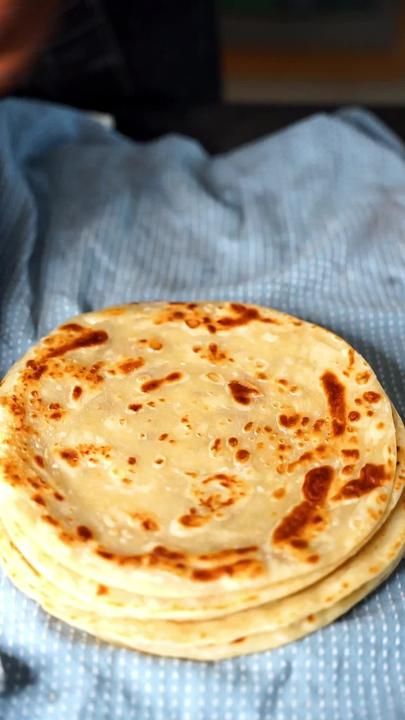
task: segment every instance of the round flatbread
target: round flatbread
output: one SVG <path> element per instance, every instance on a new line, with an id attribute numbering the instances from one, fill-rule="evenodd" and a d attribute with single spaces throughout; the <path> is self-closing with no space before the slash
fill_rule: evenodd
<path id="1" fill-rule="evenodd" d="M 370 541 L 355 555 L 334 571 L 329 572 L 323 581 L 317 582 L 319 576 L 315 572 L 305 578 L 305 583 L 309 585 L 307 592 L 295 593 L 295 605 L 290 596 L 278 602 L 267 602 L 267 589 L 263 589 L 260 594 L 229 594 L 224 598 L 207 597 L 190 601 L 186 598 L 171 599 L 153 598 L 132 593 L 104 584 L 100 584 L 80 574 L 80 567 L 74 573 L 55 561 L 51 554 L 36 544 L 35 539 L 27 539 L 24 529 L 10 523 L 7 518 L 3 518 L 2 528 L 5 535 L 10 538 L 15 549 L 32 568 L 36 586 L 41 588 L 33 595 L 41 604 L 42 594 L 47 587 L 46 594 L 56 598 L 63 597 L 64 602 L 105 619 L 125 617 L 125 624 L 134 620 L 147 620 L 149 628 L 154 627 L 159 638 L 165 634 L 165 628 L 171 626 L 164 623 L 159 625 L 152 621 L 159 619 L 180 621 L 193 620 L 192 624 L 185 621 L 182 627 L 191 644 L 197 641 L 192 629 L 198 627 L 198 641 L 204 635 L 210 638 L 210 631 L 217 638 L 232 635 L 233 627 L 239 629 L 242 619 L 245 634 L 253 632 L 252 628 L 260 628 L 265 632 L 297 621 L 297 613 L 310 614 L 337 601 L 349 594 L 373 574 L 383 572 L 391 557 L 393 549 L 402 553 L 404 535 L 403 512 L 396 510 L 395 520 L 391 515 L 403 493 L 405 482 L 405 429 L 398 413 L 393 410 L 397 443 L 397 466 L 394 486 L 383 528 L 375 533 Z M 195 624 L 195 620 L 223 617 L 223 622 Z M 290 591 L 295 592 L 295 587 L 290 583 Z M 240 612 L 252 607 L 252 612 Z M 283 587 L 278 596 L 283 597 Z M 270 595 L 275 591 L 271 587 Z"/>
<path id="2" fill-rule="evenodd" d="M 12 368 L 0 388 L 0 488 L 2 499 L 0 514 L 43 548 L 52 548 L 52 557 L 64 567 L 104 585 L 155 598 L 194 598 L 283 587 L 284 594 L 305 585 L 305 578 L 320 576 L 354 553 L 371 537 L 386 515 L 394 487 L 396 455 L 395 430 L 389 402 L 368 363 L 343 340 L 322 328 L 272 310 L 233 303 L 154 304 L 121 307 L 83 315 L 59 327 Z"/>
<path id="3" fill-rule="evenodd" d="M 382 528 L 362 550 L 333 573 L 316 584 L 290 597 L 247 611 L 209 622 L 170 622 L 137 621 L 130 617 L 114 618 L 97 614 L 95 609 L 76 607 L 66 595 L 59 596 L 58 590 L 40 575 L 24 558 L 2 528 L 0 535 L 0 558 L 10 577 L 21 590 L 37 601 L 54 616 L 102 639 L 154 654 L 203 660 L 216 660 L 275 648 L 304 636 L 328 624 L 351 608 L 384 581 L 400 562 L 405 550 L 405 499 L 403 492 L 400 501 Z M 405 463 L 399 470 L 402 486 L 405 478 Z"/>

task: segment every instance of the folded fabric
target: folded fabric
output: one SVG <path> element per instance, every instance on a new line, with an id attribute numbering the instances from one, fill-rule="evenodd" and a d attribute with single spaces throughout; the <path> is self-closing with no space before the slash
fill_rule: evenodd
<path id="1" fill-rule="evenodd" d="M 223 156 L 210 157 L 194 142 L 174 135 L 147 145 L 133 144 L 81 113 L 40 103 L 8 100 L 0 103 L 0 368 L 2 374 L 30 344 L 74 313 L 134 300 L 171 299 L 235 299 L 275 307 L 324 325 L 346 337 L 373 366 L 403 418 L 405 414 L 403 386 L 405 321 L 405 169 L 403 145 L 371 116 L 355 110 L 332 117 L 317 116 L 276 135 Z M 272 652 L 211 664 L 155 658 L 102 644 L 50 618 L 19 593 L 4 576 L 0 581 L 0 654 L 3 660 L 4 680 L 0 693 L 1 720 L 82 720 L 133 718 L 146 720 L 397 720 L 403 716 L 405 701 L 404 673 L 405 649 L 404 571 L 402 567 L 381 589 L 332 626 L 294 644 Z"/>

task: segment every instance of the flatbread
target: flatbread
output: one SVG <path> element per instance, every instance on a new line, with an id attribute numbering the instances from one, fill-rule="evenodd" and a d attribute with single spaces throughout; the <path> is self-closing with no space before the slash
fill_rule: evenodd
<path id="1" fill-rule="evenodd" d="M 317 584 L 297 594 L 274 603 L 214 621 L 190 623 L 168 622 L 140 622 L 127 617 L 120 619 L 103 617 L 69 604 L 69 597 L 58 598 L 54 588 L 37 573 L 22 556 L 5 532 L 0 532 L 0 558 L 11 578 L 20 589 L 38 602 L 51 614 L 102 639 L 154 654 L 203 660 L 216 660 L 275 648 L 311 633 L 336 619 L 371 592 L 388 577 L 403 557 L 405 546 L 405 499 L 404 495 L 383 527 L 363 550 L 334 573 Z M 404 464 L 400 472 L 405 472 Z"/>
<path id="2" fill-rule="evenodd" d="M 221 627 L 221 633 L 231 631 L 233 620 L 239 628 L 243 617 L 243 627 L 247 634 L 251 625 L 267 630 L 286 625 L 295 621 L 296 617 L 289 614 L 291 607 L 290 597 L 278 602 L 266 602 L 266 589 L 259 595 L 234 595 L 221 598 L 204 597 L 204 604 L 194 600 L 194 604 L 187 602 L 187 598 L 166 599 L 137 595 L 82 577 L 78 567 L 74 573 L 55 562 L 50 552 L 38 547 L 34 540 L 26 538 L 24 529 L 12 525 L 3 518 L 3 530 L 10 537 L 15 548 L 31 566 L 34 572 L 43 578 L 44 585 L 54 589 L 50 593 L 68 599 L 69 603 L 85 611 L 90 611 L 103 618 L 120 618 L 124 615 L 127 623 L 130 619 L 148 620 L 150 627 L 155 627 L 151 621 L 156 619 L 183 620 L 199 620 L 225 617 L 223 623 L 200 625 L 202 633 L 204 627 L 212 628 L 212 632 L 217 638 Z M 379 572 L 384 563 L 380 558 L 377 564 L 376 559 L 389 544 L 399 543 L 398 533 L 401 513 L 397 512 L 395 523 L 391 518 L 391 514 L 403 493 L 405 482 L 405 428 L 397 412 L 393 410 L 397 442 L 397 465 L 394 487 L 387 513 L 390 518 L 361 551 L 334 571 L 330 572 L 323 582 L 315 584 L 319 577 L 315 574 L 309 577 L 312 583 L 306 594 L 300 593 L 295 597 L 301 598 L 299 608 L 305 604 L 301 597 L 310 598 L 312 605 L 307 606 L 307 614 L 313 613 L 320 607 L 325 607 L 350 593 L 353 588 L 367 580 L 371 572 Z M 188 629 L 190 642 L 196 642 L 193 633 Z M 192 628 L 194 623 L 184 623 L 183 629 Z M 160 626 L 160 632 L 164 634 L 165 623 Z M 253 607 L 253 612 L 239 612 Z"/>
<path id="3" fill-rule="evenodd" d="M 10 370 L 0 390 L 0 470 L 1 516 L 43 548 L 52 548 L 52 557 L 63 566 L 97 582 L 153 598 L 203 598 L 242 592 L 289 592 L 305 585 L 306 579 L 321 576 L 353 554 L 372 536 L 386 515 L 394 485 L 396 454 L 395 431 L 390 404 L 368 363 L 343 340 L 324 329 L 274 310 L 234 303 L 157 304 L 125 306 L 79 316 L 50 334 Z"/>

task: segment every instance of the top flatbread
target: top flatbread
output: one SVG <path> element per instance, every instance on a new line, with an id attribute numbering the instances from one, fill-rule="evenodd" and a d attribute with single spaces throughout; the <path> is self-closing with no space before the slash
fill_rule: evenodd
<path id="1" fill-rule="evenodd" d="M 0 390 L 0 484 L 4 513 L 64 564 L 96 580 L 155 597 L 194 597 L 287 583 L 325 569 L 353 554 L 373 533 L 383 517 L 391 497 L 396 463 L 395 431 L 390 405 L 370 366 L 345 341 L 319 327 L 269 309 L 237 304 L 159 304 L 125 306 L 83 315 L 57 329 L 11 369 Z"/>

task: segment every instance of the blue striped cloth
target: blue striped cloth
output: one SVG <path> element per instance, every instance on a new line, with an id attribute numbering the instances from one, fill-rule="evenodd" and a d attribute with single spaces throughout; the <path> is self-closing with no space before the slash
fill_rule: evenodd
<path id="1" fill-rule="evenodd" d="M 401 413 L 405 415 L 404 381 L 405 352 L 405 169 L 403 145 L 372 117 L 352 110 L 333 117 L 318 116 L 225 156 L 210 157 L 194 142 L 174 135 L 147 145 L 136 145 L 105 129 L 83 114 L 38 103 L 6 101 L 0 103 L 0 269 L 1 325 L 0 367 L 2 372 L 37 338 L 77 312 L 132 300 L 226 298 L 269 305 L 325 325 L 347 338 L 371 363 Z M 405 643 L 404 572 L 403 567 L 376 593 L 331 627 L 277 651 L 211 664 L 148 657 L 100 643 L 50 618 L 12 587 L 4 577 L 0 580 L 0 649 L 4 670 L 0 707 L 0 720 L 397 720 L 405 718 Z"/>

